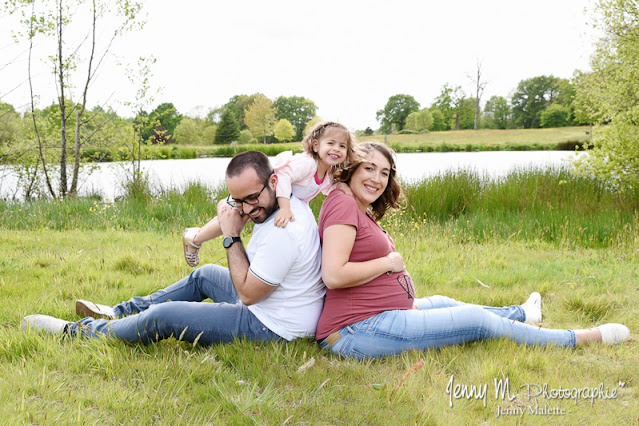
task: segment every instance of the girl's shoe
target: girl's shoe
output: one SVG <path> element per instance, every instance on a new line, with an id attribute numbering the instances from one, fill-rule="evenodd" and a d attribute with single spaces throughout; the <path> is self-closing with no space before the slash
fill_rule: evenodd
<path id="1" fill-rule="evenodd" d="M 118 319 L 112 307 L 104 305 L 97 304 L 89 301 L 78 299 L 80 300 L 76 300 L 76 313 L 84 317 L 91 317 L 95 319 L 101 319 L 99 318 L 110 319 Z"/>
<path id="2" fill-rule="evenodd" d="M 194 267 L 199 264 L 199 250 L 201 247 L 201 245 L 197 245 L 193 243 L 193 240 L 201 228 L 194 227 L 192 228 L 186 228 L 183 233 L 182 239 L 185 259 L 189 266 Z M 189 248 L 196 248 L 195 252 L 191 252 Z"/>

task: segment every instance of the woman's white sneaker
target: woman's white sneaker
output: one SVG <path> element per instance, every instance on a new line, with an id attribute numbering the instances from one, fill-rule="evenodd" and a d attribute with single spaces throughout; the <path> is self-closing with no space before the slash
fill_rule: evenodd
<path id="1" fill-rule="evenodd" d="M 542 322 L 541 303 L 541 295 L 537 292 L 533 292 L 525 303 L 521 305 L 525 313 L 526 318 L 525 323 L 537 324 Z"/>
<path id="2" fill-rule="evenodd" d="M 596 327 L 601 333 L 602 339 L 602 343 L 611 345 L 620 344 L 627 340 L 630 335 L 629 329 L 625 326 L 621 324 L 609 323 Z"/>

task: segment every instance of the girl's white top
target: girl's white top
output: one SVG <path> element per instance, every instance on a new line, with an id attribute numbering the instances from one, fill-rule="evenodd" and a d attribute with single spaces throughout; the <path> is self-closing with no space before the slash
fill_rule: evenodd
<path id="1" fill-rule="evenodd" d="M 318 161 L 306 153 L 299 153 L 294 155 L 292 151 L 286 151 L 277 155 L 272 161 L 273 168 L 278 177 L 278 181 L 276 189 L 276 196 L 281 197 L 290 198 L 291 194 L 303 201 L 307 203 L 321 192 L 327 195 L 336 187 L 331 174 L 327 171 L 322 182 L 318 184 L 315 179 L 315 175 L 318 167 Z"/>

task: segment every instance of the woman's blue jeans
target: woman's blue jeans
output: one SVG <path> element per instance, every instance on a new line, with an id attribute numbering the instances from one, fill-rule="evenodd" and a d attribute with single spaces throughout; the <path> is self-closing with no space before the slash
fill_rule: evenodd
<path id="1" fill-rule="evenodd" d="M 408 350 L 437 348 L 448 345 L 458 345 L 468 342 L 505 337 L 519 343 L 530 345 L 576 346 L 575 332 L 568 330 L 546 329 L 522 323 L 526 316 L 520 305 L 500 308 L 486 307 L 463 303 L 444 296 L 434 296 L 414 300 L 419 309 L 386 311 L 374 316 L 347 326 L 339 330 L 340 338 L 331 346 L 323 339 L 319 341 L 321 346 L 345 357 L 363 359 L 396 355 Z"/>
<path id="2" fill-rule="evenodd" d="M 144 297 L 136 297 L 112 307 L 118 319 L 112 320 L 85 318 L 68 326 L 68 333 L 75 335 L 80 334 L 93 337 L 109 336 L 128 341 L 146 343 L 173 337 L 180 340 L 206 345 L 232 341 L 237 338 L 262 341 L 285 340 L 265 326 L 245 305 L 241 303 L 231 280 L 228 269 L 217 265 L 207 264 L 193 271 L 190 275 L 166 288 Z M 212 300 L 216 303 L 201 302 L 207 298 Z"/>

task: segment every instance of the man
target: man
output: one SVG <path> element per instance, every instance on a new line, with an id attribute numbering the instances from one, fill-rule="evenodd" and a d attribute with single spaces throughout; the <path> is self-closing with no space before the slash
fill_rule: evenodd
<path id="1" fill-rule="evenodd" d="M 24 318 L 22 327 L 44 330 L 50 333 L 66 333 L 70 335 L 111 336 L 128 341 L 146 343 L 172 337 L 207 345 L 242 338 L 261 341 L 282 340 L 289 341 L 299 337 L 313 336 L 322 307 L 325 289 L 321 279 L 319 238 L 315 219 L 308 205 L 295 198 L 290 199 L 296 219 L 285 228 L 276 227 L 273 223 L 277 206 L 275 191 L 277 179 L 265 154 L 255 151 L 249 151 L 236 155 L 228 165 L 225 176 L 230 198 L 217 204 L 217 216 L 200 231 L 199 243 L 223 235 L 223 245 L 226 249 L 229 268 L 208 264 L 194 271 L 190 275 L 168 287 L 146 297 L 136 297 L 112 307 L 100 305 L 80 300 L 76 302 L 76 312 L 90 316 L 75 323 L 44 315 L 31 315 Z M 251 239 L 245 250 L 239 235 L 249 218 L 255 223 Z M 207 298 L 211 299 L 216 303 L 199 303 Z"/>

